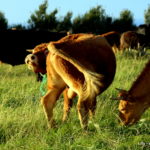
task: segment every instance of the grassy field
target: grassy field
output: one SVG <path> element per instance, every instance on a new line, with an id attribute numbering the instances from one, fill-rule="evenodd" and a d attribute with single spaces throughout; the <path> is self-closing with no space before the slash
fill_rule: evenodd
<path id="1" fill-rule="evenodd" d="M 0 150 L 101 150 L 133 150 L 150 149 L 150 110 L 147 110 L 142 117 L 142 121 L 135 125 L 128 127 L 123 127 L 118 124 L 118 101 L 109 100 L 111 96 L 116 96 L 117 92 L 114 88 L 120 88 L 128 90 L 133 82 L 141 71 L 149 58 L 144 57 L 138 57 L 128 53 L 117 55 L 117 72 L 113 83 L 104 93 L 97 98 L 98 104 L 97 103 L 96 115 L 93 121 L 89 123 L 89 130 L 85 132 L 81 129 L 77 114 L 76 105 L 72 108 L 69 120 L 65 123 L 61 122 L 63 111 L 63 101 L 62 96 L 55 107 L 54 114 L 59 128 L 48 130 L 47 128 L 47 124 L 40 101 L 41 94 L 39 90 L 40 83 L 36 82 L 35 75 L 30 71 L 29 71 L 25 65 L 21 65 L 13 67 L 6 64 L 0 64 Z"/>

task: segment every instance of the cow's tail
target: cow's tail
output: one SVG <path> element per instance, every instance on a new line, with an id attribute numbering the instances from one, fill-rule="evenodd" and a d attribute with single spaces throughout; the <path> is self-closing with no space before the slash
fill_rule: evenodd
<path id="1" fill-rule="evenodd" d="M 72 64 L 81 72 L 82 72 L 85 78 L 85 81 L 83 86 L 81 90 L 84 95 L 83 96 L 85 99 L 90 98 L 96 96 L 101 92 L 100 89 L 104 87 L 103 86 L 102 81 L 104 77 L 103 76 L 103 75 L 89 70 L 77 60 L 71 57 L 66 53 L 63 51 L 59 49 L 58 51 L 53 44 L 49 44 L 48 47 L 49 51 L 53 53 L 54 54 L 56 54 Z"/>
<path id="2" fill-rule="evenodd" d="M 85 70 L 83 67 L 83 73 L 85 77 L 85 81 L 84 85 L 85 83 L 84 87 L 86 88 L 83 88 L 83 93 L 85 98 L 95 97 L 96 96 L 102 91 L 99 90 L 103 88 L 102 79 L 103 81 L 103 76 L 100 74 L 93 72 L 92 72 L 88 70 Z"/>

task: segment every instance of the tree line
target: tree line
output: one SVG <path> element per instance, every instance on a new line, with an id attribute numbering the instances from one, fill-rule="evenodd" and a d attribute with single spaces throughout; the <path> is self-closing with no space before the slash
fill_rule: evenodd
<path id="1" fill-rule="evenodd" d="M 60 32 L 64 31 L 65 32 L 69 31 L 75 33 L 81 33 L 79 32 L 86 33 L 91 33 L 100 34 L 114 30 L 119 32 L 123 32 L 129 30 L 133 30 L 137 27 L 134 23 L 134 17 L 131 11 L 127 9 L 123 10 L 120 12 L 120 16 L 118 18 L 114 18 L 106 14 L 105 9 L 100 5 L 90 9 L 90 10 L 83 15 L 79 15 L 73 19 L 72 20 L 73 13 L 71 12 L 67 12 L 67 14 L 61 19 L 57 18 L 56 16 L 58 13 L 58 9 L 53 10 L 53 11 L 48 13 L 47 11 L 48 5 L 48 0 L 45 0 L 38 8 L 35 12 L 33 12 L 27 22 L 28 24 L 29 25 L 25 26 L 21 24 L 12 25 L 8 25 L 8 21 L 5 17 L 4 13 L 0 11 L 0 30 L 4 30 L 12 28 L 14 28 L 18 30 L 44 30 L 54 32 Z M 145 24 L 150 24 L 150 4 L 146 10 L 145 10 L 144 14 Z"/>

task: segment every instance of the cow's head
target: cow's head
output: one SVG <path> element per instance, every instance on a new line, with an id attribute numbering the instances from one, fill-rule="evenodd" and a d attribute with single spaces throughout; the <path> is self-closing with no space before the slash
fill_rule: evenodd
<path id="1" fill-rule="evenodd" d="M 48 43 L 45 43 L 38 45 L 32 50 L 28 50 L 32 53 L 28 55 L 27 55 L 25 59 L 25 63 L 27 64 L 29 69 L 30 69 L 36 73 L 40 73 L 39 72 L 43 74 L 47 73 L 46 72 L 46 57 L 48 53 L 47 44 Z"/>
<path id="2" fill-rule="evenodd" d="M 133 97 L 129 92 L 124 90 L 120 90 L 118 97 L 117 96 L 116 100 L 120 100 L 119 107 L 119 115 L 121 122 L 122 125 L 131 125 L 137 122 L 138 121 L 145 110 L 146 109 L 146 105 L 138 98 Z"/>

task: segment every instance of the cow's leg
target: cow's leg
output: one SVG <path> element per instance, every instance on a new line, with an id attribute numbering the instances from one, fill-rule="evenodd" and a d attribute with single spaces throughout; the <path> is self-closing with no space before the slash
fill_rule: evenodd
<path id="1" fill-rule="evenodd" d="M 96 98 L 97 97 L 93 98 L 91 102 L 89 102 L 89 112 L 90 118 L 94 118 L 93 117 L 95 114 L 96 106 L 97 100 L 96 102 Z"/>
<path id="2" fill-rule="evenodd" d="M 72 108 L 73 99 L 76 95 L 77 94 L 68 88 L 66 88 L 63 93 L 64 97 L 64 110 L 63 119 L 61 120 L 66 121 L 67 120 L 70 112 L 71 106 Z"/>
<path id="3" fill-rule="evenodd" d="M 43 106 L 46 117 L 48 121 L 48 126 L 51 128 L 53 125 L 53 117 L 52 119 L 53 115 L 53 109 L 57 100 L 58 99 L 60 95 L 63 90 L 64 89 L 61 89 L 51 88 L 47 93 L 41 100 L 41 102 Z"/>
<path id="4" fill-rule="evenodd" d="M 78 111 L 78 115 L 80 120 L 81 127 L 84 129 L 87 129 L 89 114 L 88 100 L 84 100 L 80 99 L 78 101 L 77 107 Z"/>
<path id="5" fill-rule="evenodd" d="M 82 128 L 87 129 L 88 121 L 90 115 L 91 119 L 95 114 L 96 104 L 96 97 L 94 96 L 90 98 L 85 99 L 87 100 L 81 99 L 79 99 L 78 102 L 77 106 L 78 108 L 78 113 L 80 121 Z"/>

